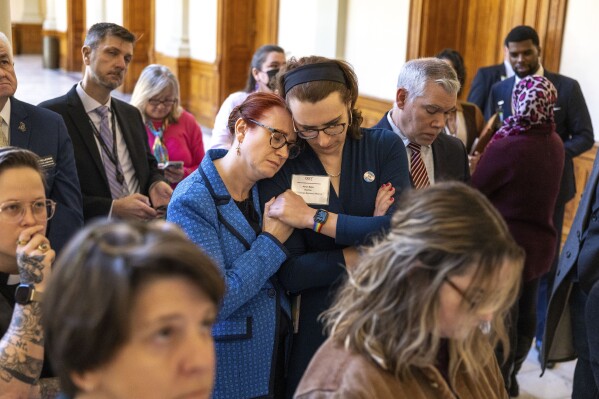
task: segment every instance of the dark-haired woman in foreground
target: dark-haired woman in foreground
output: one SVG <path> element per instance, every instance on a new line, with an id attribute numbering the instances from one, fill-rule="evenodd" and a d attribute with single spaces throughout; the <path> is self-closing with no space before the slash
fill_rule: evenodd
<path id="1" fill-rule="evenodd" d="M 211 397 L 215 364 L 214 347 L 211 331 L 224 290 L 223 281 L 212 261 L 187 239 L 176 226 L 163 222 L 144 223 L 100 222 L 89 226 L 76 235 L 59 257 L 43 303 L 43 322 L 52 364 L 60 380 L 62 390 L 68 398 L 121 399 L 137 398 L 156 399 L 188 397 L 207 399 Z"/>

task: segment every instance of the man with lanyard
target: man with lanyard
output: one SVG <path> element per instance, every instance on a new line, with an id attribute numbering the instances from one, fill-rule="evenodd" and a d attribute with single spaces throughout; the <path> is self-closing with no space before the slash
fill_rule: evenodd
<path id="1" fill-rule="evenodd" d="M 129 219 L 148 220 L 162 215 L 172 193 L 171 187 L 165 180 L 149 150 L 145 129 L 141 116 L 136 108 L 111 96 L 111 92 L 122 84 L 128 66 L 132 58 L 135 36 L 125 28 L 111 23 L 97 23 L 89 29 L 82 50 L 85 72 L 83 79 L 65 95 L 39 104 L 62 115 L 73 143 L 83 199 L 84 220 L 99 216 L 111 216 Z"/>

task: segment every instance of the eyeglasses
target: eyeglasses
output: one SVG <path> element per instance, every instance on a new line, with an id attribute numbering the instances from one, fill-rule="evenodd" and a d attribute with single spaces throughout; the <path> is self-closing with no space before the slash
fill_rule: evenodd
<path id="1" fill-rule="evenodd" d="M 178 101 L 175 99 L 167 99 L 163 100 L 153 99 L 149 99 L 148 102 L 151 105 L 156 107 L 157 106 L 161 105 L 161 104 L 165 106 L 165 107 L 169 107 L 175 104 Z"/>
<path id="2" fill-rule="evenodd" d="M 450 285 L 456 292 L 458 292 L 465 302 L 466 301 L 469 305 L 471 310 L 475 308 L 478 304 L 478 300 L 473 300 L 469 298 L 468 297 L 465 292 L 452 281 L 447 277 L 444 277 L 444 281 Z"/>
<path id="3" fill-rule="evenodd" d="M 266 129 L 271 132 L 270 142 L 270 146 L 274 149 L 279 149 L 286 145 L 288 150 L 288 158 L 292 159 L 297 157 L 301 151 L 301 147 L 295 142 L 288 142 L 286 138 L 286 134 L 279 130 L 265 125 L 253 119 L 248 118 L 249 121 L 261 127 Z"/>
<path id="4" fill-rule="evenodd" d="M 50 199 L 40 200 L 42 199 L 30 202 L 12 201 L 0 204 L 0 219 L 10 223 L 19 223 L 22 221 L 26 211 L 27 203 L 30 206 L 34 219 L 39 222 L 43 222 L 52 218 L 55 212 L 56 202 Z"/>
<path id="5" fill-rule="evenodd" d="M 298 136 L 303 139 L 309 140 L 317 137 L 320 131 L 321 131 L 330 136 L 335 136 L 340 134 L 344 132 L 347 123 L 342 123 L 330 125 L 321 129 L 309 129 L 301 131 L 296 128 L 294 120 L 294 127 Z"/>

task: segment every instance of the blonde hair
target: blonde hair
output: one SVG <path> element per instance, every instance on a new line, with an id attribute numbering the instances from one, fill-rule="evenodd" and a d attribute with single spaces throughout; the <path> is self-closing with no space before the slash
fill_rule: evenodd
<path id="1" fill-rule="evenodd" d="M 152 64 L 144 68 L 135 86 L 131 100 L 131 104 L 138 108 L 142 115 L 144 123 L 148 122 L 145 110 L 149 100 L 158 95 L 168 88 L 172 88 L 175 99 L 175 103 L 166 118 L 168 123 L 176 123 L 178 120 L 183 110 L 179 103 L 180 99 L 180 89 L 178 80 L 168 67 L 157 64 Z"/>
<path id="2" fill-rule="evenodd" d="M 470 374 L 477 375 L 488 362 L 492 361 L 493 353 L 489 348 L 489 338 L 494 346 L 500 341 L 505 349 L 509 346 L 504 320 L 518 293 L 524 258 L 524 252 L 514 241 L 500 215 L 483 195 L 462 183 L 441 183 L 424 190 L 412 190 L 402 197 L 392 221 L 389 234 L 364 253 L 357 267 L 348 271 L 350 276 L 338 293 L 334 304 L 322 317 L 333 340 L 363 355 L 400 378 L 409 378 L 413 369 L 435 364 L 441 338 L 439 320 L 440 290 L 446 279 L 474 271 L 472 281 L 464 295 L 460 310 L 473 315 L 481 308 L 495 310 L 493 334 L 489 337 L 474 327 L 465 339 L 449 339 L 452 356 L 460 359 Z M 475 292 L 479 294 L 474 309 L 466 298 L 474 298 Z M 502 285 L 498 284 L 500 273 Z"/>

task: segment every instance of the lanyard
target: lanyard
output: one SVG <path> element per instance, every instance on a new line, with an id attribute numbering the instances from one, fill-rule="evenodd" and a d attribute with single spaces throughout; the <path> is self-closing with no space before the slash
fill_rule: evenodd
<path id="1" fill-rule="evenodd" d="M 118 157 L 117 145 L 116 136 L 116 124 L 115 113 L 111 110 L 111 120 L 112 124 L 111 129 L 112 130 L 113 142 L 112 149 L 109 149 L 97 128 L 91 119 L 88 114 L 88 119 L 93 130 L 94 135 L 99 142 L 102 149 L 105 154 L 113 164 L 115 166 L 116 176 L 117 181 L 122 185 L 124 182 L 124 177 L 120 169 Z"/>

